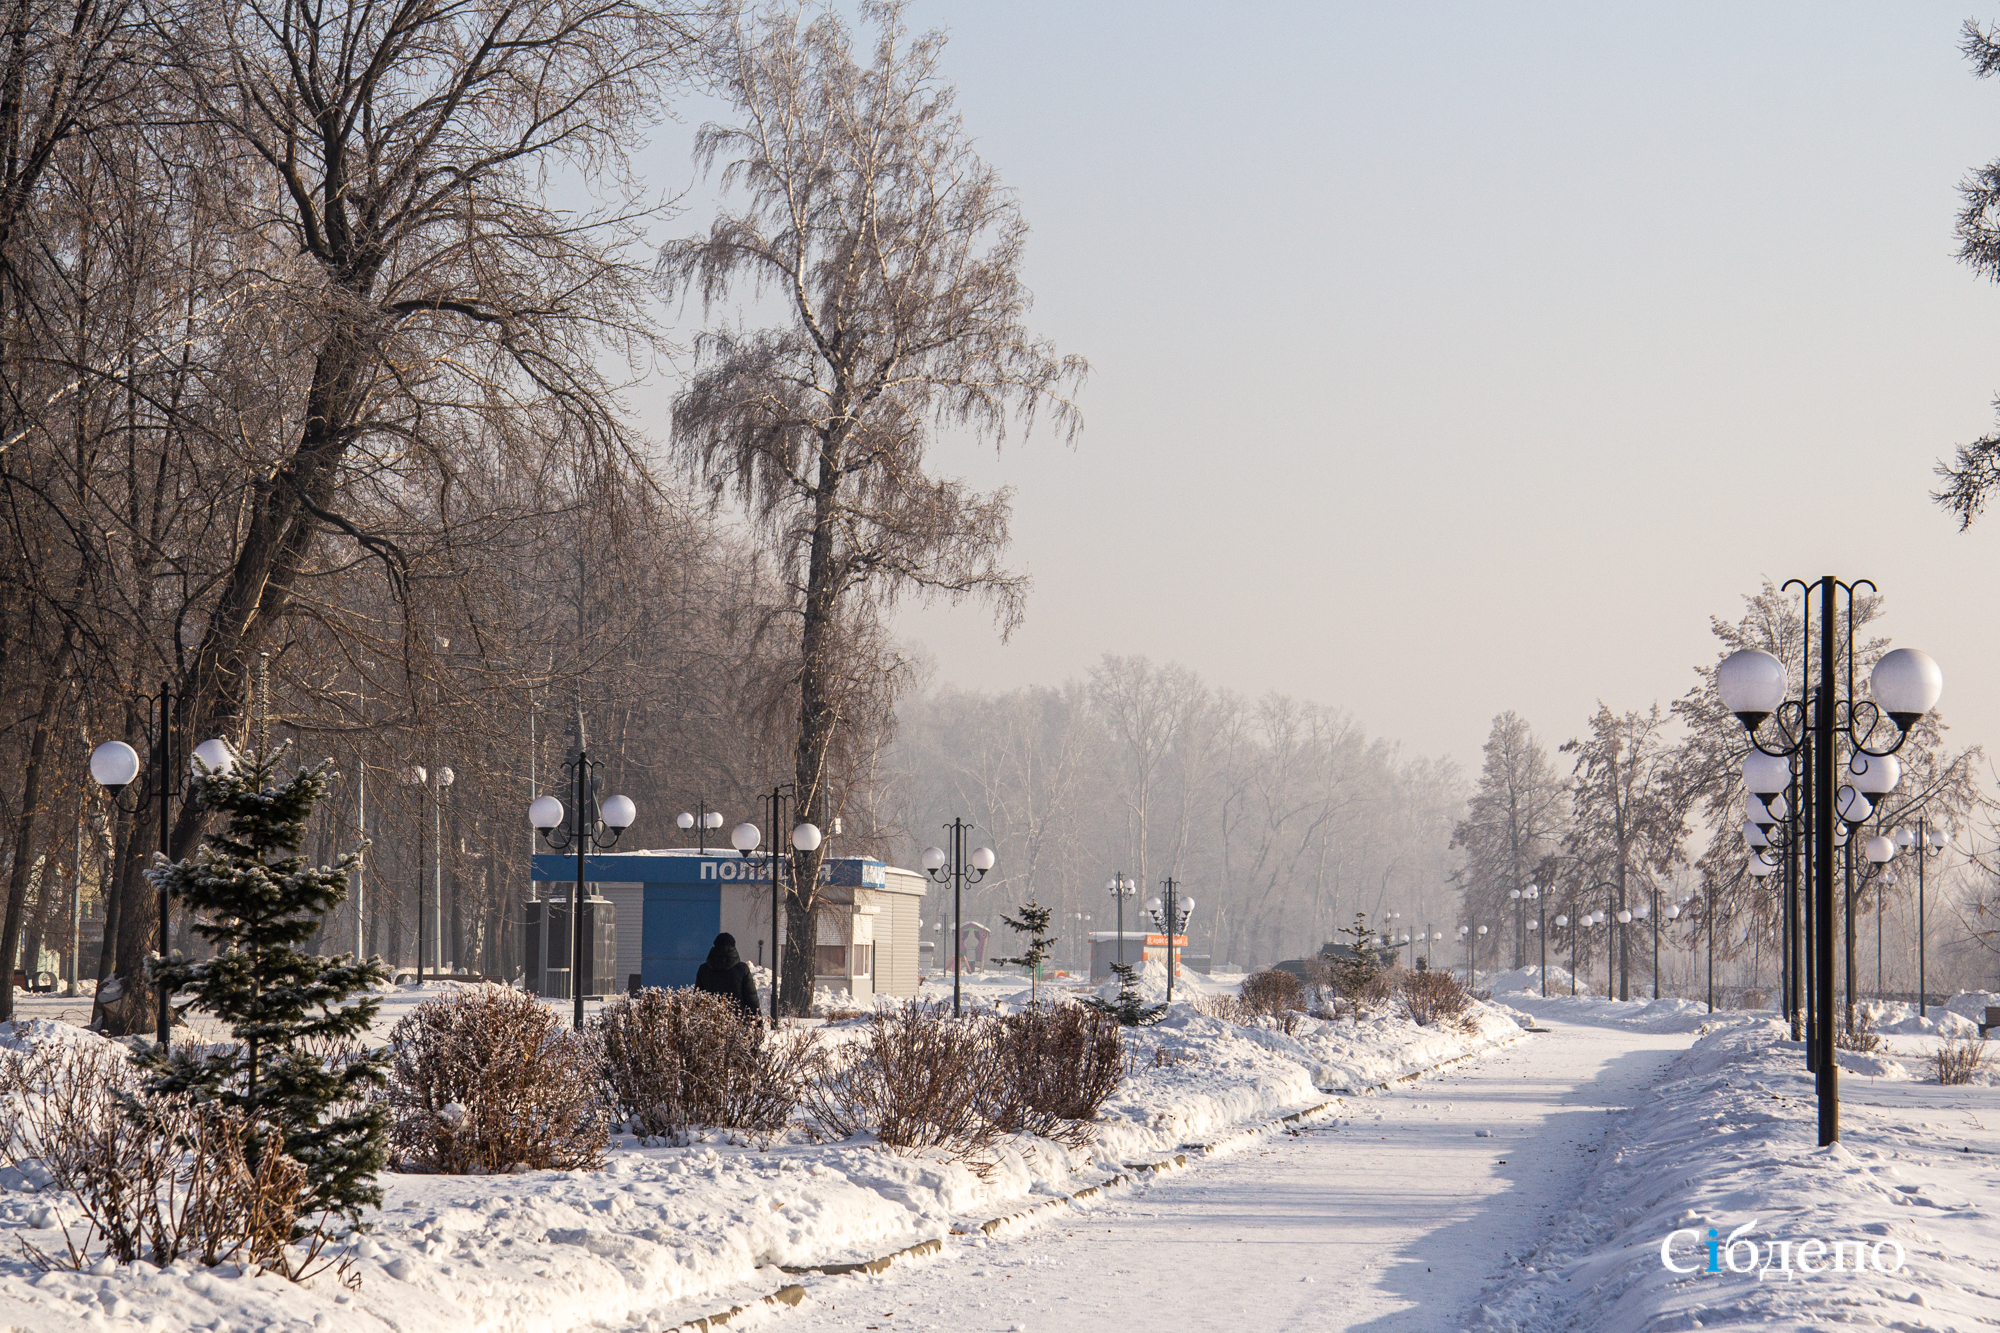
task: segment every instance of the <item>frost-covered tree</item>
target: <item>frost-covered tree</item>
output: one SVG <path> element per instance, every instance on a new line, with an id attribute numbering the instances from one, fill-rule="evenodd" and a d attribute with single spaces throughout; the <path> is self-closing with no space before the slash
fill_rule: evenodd
<path id="1" fill-rule="evenodd" d="M 328 762 L 278 780 L 280 748 L 251 750 L 225 772 L 203 772 L 194 783 L 194 799 L 227 822 L 187 858 L 149 871 L 149 878 L 200 918 L 193 931 L 217 949 L 214 958 L 196 961 L 177 956 L 150 964 L 152 980 L 229 1025 L 233 1042 L 147 1055 L 150 1093 L 191 1093 L 241 1114 L 252 1129 L 254 1154 L 274 1147 L 301 1163 L 307 1190 L 301 1215 L 335 1212 L 358 1218 L 361 1207 L 381 1201 L 373 1179 L 386 1160 L 385 1112 L 365 1099 L 383 1080 L 386 1054 L 362 1054 L 351 1047 L 380 1008 L 377 999 L 356 994 L 387 978 L 382 966 L 345 955 L 329 958 L 301 951 L 328 910 L 344 899 L 349 877 L 362 862 L 359 849 L 316 869 L 301 853 L 309 816 L 331 784 Z"/>
<path id="2" fill-rule="evenodd" d="M 896 0 L 864 0 L 858 11 L 871 32 L 860 51 L 840 14 L 780 3 L 746 15 L 723 48 L 716 79 L 735 121 L 702 128 L 696 154 L 736 196 L 705 234 L 667 244 L 658 267 L 670 299 L 692 294 L 708 305 L 766 295 L 781 313 L 768 328 L 712 330 L 698 342 L 699 361 L 673 408 L 673 436 L 706 481 L 745 499 L 795 591 L 795 778 L 798 815 L 825 827 L 843 794 L 831 790 L 842 752 L 855 743 L 853 695 L 896 671 L 881 630 L 892 602 L 906 596 L 988 600 L 1005 629 L 1017 622 L 1026 580 L 1002 566 L 1010 511 L 1006 492 L 983 494 L 932 470 L 928 456 L 941 431 L 961 431 L 995 442 L 1045 415 L 1067 439 L 1081 427 L 1073 397 L 1088 367 L 1034 335 L 1026 323 L 1032 299 L 1020 276 L 1027 227 L 1017 200 L 976 152 L 940 71 L 944 34 L 909 35 Z M 798 1013 L 809 1006 L 822 849 L 796 853 L 782 1005 Z"/>
<path id="3" fill-rule="evenodd" d="M 1462 850 L 1466 859 L 1459 876 L 1464 888 L 1465 918 L 1474 924 L 1505 922 L 1513 945 L 1513 967 L 1524 965 L 1519 911 L 1509 912 L 1509 892 L 1527 890 L 1540 863 L 1555 849 L 1564 831 L 1568 815 L 1567 788 L 1525 720 L 1511 710 L 1495 716 L 1485 745 L 1480 779 L 1463 818 L 1453 832 L 1453 846 Z"/>

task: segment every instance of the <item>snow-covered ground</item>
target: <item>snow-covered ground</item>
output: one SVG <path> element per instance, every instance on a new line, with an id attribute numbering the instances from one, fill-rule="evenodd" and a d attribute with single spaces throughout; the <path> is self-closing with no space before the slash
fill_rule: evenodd
<path id="1" fill-rule="evenodd" d="M 938 1239 L 1176 1151 L 1329 1099 L 1329 1089 L 1363 1089 L 1524 1037 L 1519 1021 L 1498 1008 L 1484 1008 L 1474 1032 L 1446 1033 L 1395 1020 L 1335 1024 L 1300 1018 L 1289 1036 L 1273 1022 L 1246 1028 L 1203 1016 L 1182 1002 L 1161 1024 L 1128 1032 L 1133 1074 L 1107 1105 L 1090 1148 L 1076 1152 L 1039 1139 L 1017 1142 L 982 1176 L 964 1165 L 882 1152 L 867 1144 L 740 1143 L 721 1135 L 685 1148 L 650 1147 L 617 1138 L 605 1169 L 485 1177 L 385 1176 L 386 1203 L 357 1252 L 358 1287 L 347 1291 L 329 1277 L 302 1287 L 272 1276 L 174 1266 L 40 1273 L 17 1253 L 0 1252 L 0 1326 L 54 1333 L 91 1329 L 314 1330 L 532 1330 L 668 1328 L 791 1281 L 780 1269 L 865 1259 L 924 1240 Z M 47 1249 L 59 1248 L 63 1209 L 16 1178 L 0 1178 L 0 1229 Z M 43 1018 L 4 1036 L 10 1040 L 100 1040 L 69 1026 Z M 1020 978 L 988 978 L 967 987 L 980 1004 L 1026 998 Z M 390 995 L 378 1032 L 424 995 L 404 989 Z"/>
<path id="2" fill-rule="evenodd" d="M 1004 1241 L 979 1242 L 877 1278 L 816 1279 L 794 1322 L 815 1333 L 869 1329 L 1061 1330 L 1168 1323 L 1177 1328 L 1517 1329 L 1526 1332 L 1781 1328 L 1991 1329 L 2000 1323 L 2000 1088 L 1924 1083 L 1936 1036 L 1896 1033 L 1879 1056 L 1844 1055 L 1844 1144 L 1821 1151 L 1802 1053 L 1767 1015 L 1715 1014 L 1684 1000 L 1619 1002 L 1510 993 L 1502 997 L 1548 1029 L 1526 1042 L 1347 1104 L 1340 1120 L 1166 1177 Z M 1727 1239 L 1748 1224 L 1732 1257 L 1786 1255 L 1791 1273 L 1672 1272 L 1662 1265 L 1662 1241 L 1676 1267 L 1704 1269 L 1707 1228 Z M 1868 1271 L 1806 1274 L 1797 1265 L 1827 1269 L 1833 1241 L 1870 1246 Z M 1893 1265 L 1897 1243 L 1907 1256 L 1899 1272 L 1876 1271 L 1874 1246 Z M 1950 1011 L 1983 1010 L 1987 996 L 1965 996 Z M 1918 1025 L 1890 1009 L 1887 1026 Z"/>

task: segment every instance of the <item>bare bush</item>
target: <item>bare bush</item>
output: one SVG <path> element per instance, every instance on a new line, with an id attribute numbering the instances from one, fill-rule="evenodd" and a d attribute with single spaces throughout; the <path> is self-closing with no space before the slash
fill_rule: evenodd
<path id="1" fill-rule="evenodd" d="M 1305 1009 L 1305 988 L 1300 979 L 1290 973 L 1274 969 L 1268 969 L 1250 974 L 1241 984 L 1240 995 L 1245 1005 L 1253 1015 L 1280 1017 L 1289 1011 Z"/>
<path id="2" fill-rule="evenodd" d="M 816 1078 L 808 1086 L 804 1103 L 819 1135 L 840 1139 L 872 1129 L 883 1144 L 900 1149 L 934 1149 L 974 1164 L 990 1150 L 999 1129 L 987 1113 L 993 1087 L 1002 1076 L 990 1016 L 952 1017 L 941 1005 L 911 1004 L 873 1014 L 863 1037 L 825 1052 Z"/>
<path id="3" fill-rule="evenodd" d="M 388 1099 L 393 1117 L 390 1142 L 396 1170 L 453 1174 L 485 1174 L 514 1169 L 573 1169 L 599 1166 L 608 1142 L 610 1110 L 603 1095 L 601 1062 L 593 1039 L 569 1030 L 557 1015 L 530 996 L 501 985 L 481 985 L 429 999 L 397 1023 L 389 1038 L 392 1051 Z"/>
<path id="4" fill-rule="evenodd" d="M 1878 1050 L 1883 1045 L 1883 1039 L 1874 1029 L 1875 1012 L 1869 1006 L 1858 1006 L 1851 1009 L 1835 1033 L 1835 1043 L 1839 1048 L 1860 1053 L 1869 1053 Z"/>
<path id="5" fill-rule="evenodd" d="M 769 1132 L 784 1128 L 797 1108 L 805 1080 L 812 1071 L 814 1041 L 808 1032 L 778 1033 L 768 1037 L 746 1020 L 729 998 L 703 991 L 648 989 L 609 1001 L 594 1022 L 604 1064 L 604 1075 L 617 1113 L 646 1135 L 673 1136 L 709 1126 Z"/>
<path id="6" fill-rule="evenodd" d="M 1933 1054 L 1933 1073 L 1937 1082 L 1944 1085 L 1962 1085 L 1971 1083 L 1989 1068 L 1989 1055 L 1985 1042 L 1979 1039 L 1945 1039 Z"/>
<path id="7" fill-rule="evenodd" d="M 1190 999 L 1191 1006 L 1202 1015 L 1245 1026 L 1254 1021 L 1258 1014 L 1239 996 L 1231 995 L 1197 994 Z"/>
<path id="8" fill-rule="evenodd" d="M 1397 979 L 1397 990 L 1405 1012 L 1411 1020 L 1421 1026 L 1468 1028 L 1476 1021 L 1471 1011 L 1472 997 L 1463 983 L 1450 973 L 1434 970 L 1418 970 L 1400 973 Z"/>
<path id="9" fill-rule="evenodd" d="M 1088 1125 L 1124 1076 L 1124 1054 L 1120 1024 L 1115 1017 L 1077 1005 L 1036 1006 L 996 1021 L 994 1036 L 998 1074 L 988 1115 L 1001 1130 L 1025 1131 L 1080 1147 L 1088 1139 Z"/>
<path id="10" fill-rule="evenodd" d="M 112 1045 L 50 1045 L 23 1052 L 0 1052 L 0 1163 L 18 1172 L 37 1189 L 63 1192 L 72 1203 L 77 1220 L 64 1227 L 64 1253 L 51 1256 L 22 1240 L 23 1251 L 37 1267 L 84 1269 L 106 1257 L 122 1264 L 144 1259 L 159 1267 L 183 1258 L 211 1266 L 225 1262 L 259 1265 L 298 1280 L 325 1270 L 326 1213 L 301 1227 L 307 1174 L 299 1162 L 270 1146 L 280 1140 L 270 1126 L 255 1126 L 241 1116 L 185 1095 L 147 1095 L 125 1051 Z"/>

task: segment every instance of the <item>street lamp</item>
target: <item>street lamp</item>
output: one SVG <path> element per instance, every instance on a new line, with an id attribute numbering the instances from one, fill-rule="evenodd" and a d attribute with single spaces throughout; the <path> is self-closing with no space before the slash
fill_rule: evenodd
<path id="1" fill-rule="evenodd" d="M 107 791 L 115 808 L 134 817 L 157 795 L 159 806 L 161 856 L 172 858 L 170 799 L 184 794 L 188 775 L 178 772 L 174 760 L 174 709 L 188 704 L 186 695 L 175 695 L 165 681 L 156 695 L 137 695 L 138 701 L 147 705 L 149 715 L 157 708 L 159 730 L 147 740 L 157 764 L 150 791 L 140 791 L 129 807 L 118 798 L 139 777 L 142 767 L 137 751 L 124 741 L 107 741 L 95 747 L 88 763 L 92 779 Z M 192 775 L 229 772 L 235 760 L 226 742 L 217 737 L 196 745 L 189 760 Z M 163 876 L 156 895 L 160 958 L 164 961 L 171 953 L 169 889 Z M 162 1054 L 168 1049 L 172 1016 L 170 990 L 163 984 L 158 987 L 157 1041 Z M 26 855 L 27 848 L 16 848 L 16 855 Z"/>
<path id="2" fill-rule="evenodd" d="M 1920 1017 L 1927 1017 L 1927 1001 L 1925 895 L 1925 862 L 1941 853 L 1951 842 L 1951 834 L 1930 823 L 1926 814 L 1919 814 L 1914 830 L 1907 826 L 1898 829 L 1894 837 L 1899 847 L 1915 851 L 1918 876 L 1918 909 L 1919 997 Z"/>
<path id="3" fill-rule="evenodd" d="M 962 961 L 962 890 L 966 883 L 977 883 L 996 865 L 996 855 L 990 847 L 982 846 L 967 853 L 965 836 L 976 826 L 957 817 L 949 824 L 942 826 L 949 835 L 950 851 L 932 845 L 922 853 L 922 865 L 928 877 L 938 884 L 951 883 L 954 890 L 953 1017 L 961 1015 Z"/>
<path id="4" fill-rule="evenodd" d="M 1867 580 L 1845 585 L 1829 574 L 1813 584 L 1791 579 L 1782 586 L 1802 588 L 1802 627 L 1808 644 L 1817 628 L 1817 680 L 1813 679 L 1813 659 L 1803 644 L 1795 683 L 1785 662 L 1762 650 L 1741 649 L 1719 663 L 1715 683 L 1726 707 L 1740 719 L 1756 754 L 1801 761 L 1814 807 L 1809 824 L 1808 870 L 1813 886 L 1812 912 L 1816 958 L 1814 999 L 1820 1146 L 1839 1139 L 1838 1078 L 1833 1025 L 1833 952 L 1836 801 L 1843 807 L 1868 806 L 1836 794 L 1837 748 L 1843 744 L 1855 759 L 1873 760 L 1894 754 L 1942 695 L 1942 674 L 1936 663 L 1923 652 L 1900 647 L 1885 654 L 1873 666 L 1866 700 L 1856 687 L 1854 664 L 1854 598 L 1859 590 L 1877 591 Z M 1846 592 L 1847 637 L 1843 652 L 1835 634 L 1839 593 Z M 1787 789 L 1770 785 L 1751 788 L 1767 804 Z M 1776 733 L 1770 746 L 1758 737 L 1761 724 L 1774 717 Z M 1860 780 L 1871 781 L 1872 764 L 1849 764 Z M 1837 667 L 1845 660 L 1845 693 L 1838 688 Z M 1818 591 L 1818 624 L 1813 623 L 1813 592 Z M 1797 696 L 1786 697 L 1796 682 Z"/>
<path id="5" fill-rule="evenodd" d="M 443 790 L 455 782 L 455 773 L 448 767 L 439 767 L 434 775 L 422 765 L 409 765 L 401 774 L 403 785 L 415 787 L 432 798 L 434 819 L 433 855 L 434 861 L 433 977 L 442 973 L 442 873 L 441 806 Z M 423 847 L 419 822 L 416 904 L 417 939 L 416 944 L 417 979 L 420 986 L 424 978 L 425 952 L 425 925 L 422 899 L 424 878 Z"/>
<path id="6" fill-rule="evenodd" d="M 706 854 L 706 838 L 710 830 L 722 828 L 724 817 L 721 812 L 708 809 L 703 802 L 698 802 L 696 812 L 682 812 L 676 818 L 676 826 L 683 831 L 693 829 L 697 831 L 699 853 Z"/>
<path id="7" fill-rule="evenodd" d="M 1570 982 L 1572 998 L 1576 993 L 1576 932 L 1571 931 L 1569 936 L 1571 946 L 1572 964 L 1570 970 Z M 1570 923 L 1569 917 L 1565 914 L 1558 914 L 1556 921 L 1557 928 L 1568 928 Z"/>
<path id="8" fill-rule="evenodd" d="M 562 801 L 551 795 L 540 796 L 529 805 L 529 821 L 541 839 L 554 851 L 576 850 L 576 868 L 569 913 L 571 953 L 569 982 L 574 1004 L 574 1027 L 580 1032 L 584 1026 L 584 999 L 581 969 L 583 938 L 581 911 L 586 871 L 586 853 L 591 850 L 609 850 L 636 818 L 636 805 L 625 795 L 614 795 L 599 802 L 596 793 L 602 761 L 589 760 L 586 749 L 579 748 L 575 759 L 564 764 L 565 775 L 573 793 L 573 804 L 566 810 Z"/>
<path id="9" fill-rule="evenodd" d="M 1125 962 L 1123 920 L 1124 903 L 1126 898 L 1135 896 L 1139 888 L 1138 880 L 1119 871 L 1106 883 L 1106 890 L 1114 897 L 1117 907 L 1117 960 L 1122 966 Z"/>
<path id="10" fill-rule="evenodd" d="M 783 863 L 789 859 L 775 850 L 760 855 L 757 851 L 762 835 L 759 827 L 746 821 L 731 830 L 731 844 L 749 865 L 752 877 L 767 872 L 772 881 L 771 984 L 771 1015 L 773 1030 L 777 1028 L 781 1011 L 780 995 L 781 965 L 780 957 Z M 791 831 L 790 842 L 794 851 L 811 852 L 819 847 L 823 839 L 822 831 L 811 822 L 801 822 Z M 781 784 L 764 800 L 774 822 L 782 821 L 784 804 L 791 790 L 791 784 Z M 812 991 L 809 977 L 808 994 Z"/>
<path id="11" fill-rule="evenodd" d="M 1513 888 L 1508 891 L 1508 897 L 1514 904 L 1516 913 L 1517 935 L 1515 943 L 1514 966 L 1517 969 L 1525 964 L 1526 939 L 1524 921 L 1525 895 L 1521 889 Z"/>
<path id="12" fill-rule="evenodd" d="M 1172 1002 L 1176 941 L 1183 933 L 1195 904 L 1194 897 L 1178 897 L 1179 882 L 1171 876 L 1162 881 L 1164 900 L 1158 897 L 1148 900 L 1147 909 L 1155 924 L 1165 933 L 1167 944 L 1167 1004 Z"/>

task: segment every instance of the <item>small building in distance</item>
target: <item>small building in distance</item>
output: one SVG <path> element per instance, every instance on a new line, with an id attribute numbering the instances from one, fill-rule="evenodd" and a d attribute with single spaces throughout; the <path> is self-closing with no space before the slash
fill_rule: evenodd
<path id="1" fill-rule="evenodd" d="M 1123 934 L 1122 957 L 1125 964 L 1139 969 L 1156 957 L 1164 963 L 1169 942 L 1164 934 L 1128 928 Z M 1097 983 L 1109 980 L 1113 976 L 1111 965 L 1121 960 L 1120 933 L 1116 930 L 1090 933 L 1088 937 L 1091 944 L 1091 982 Z M 1185 953 L 1188 936 L 1175 936 L 1176 976 L 1181 976 L 1189 966 Z"/>
<path id="2" fill-rule="evenodd" d="M 614 990 L 689 987 L 718 933 L 733 933 L 744 961 L 768 970 L 772 955 L 772 892 L 768 860 L 747 859 L 734 852 L 687 848 L 590 854 L 585 857 L 585 887 L 615 905 L 616 959 Z M 821 902 L 815 951 L 815 987 L 847 991 L 856 1003 L 866 1005 L 875 995 L 914 996 L 919 985 L 919 917 L 927 886 L 926 877 L 867 857 L 830 857 L 821 866 Z M 536 898 L 567 898 L 577 876 L 575 854 L 539 853 L 532 857 L 531 894 Z"/>

